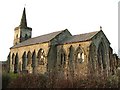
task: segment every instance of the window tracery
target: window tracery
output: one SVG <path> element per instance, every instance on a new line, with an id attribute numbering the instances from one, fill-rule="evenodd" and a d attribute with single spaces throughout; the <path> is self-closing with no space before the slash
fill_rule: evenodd
<path id="1" fill-rule="evenodd" d="M 84 61 L 84 54 L 80 46 L 79 46 L 76 51 L 76 62 L 83 63 Z"/>
<path id="2" fill-rule="evenodd" d="M 45 54 L 43 49 L 40 49 L 38 53 L 38 65 L 44 65 L 45 63 Z"/>

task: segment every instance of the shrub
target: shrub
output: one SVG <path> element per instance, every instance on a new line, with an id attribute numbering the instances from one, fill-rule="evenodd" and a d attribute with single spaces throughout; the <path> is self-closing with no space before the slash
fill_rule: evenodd
<path id="1" fill-rule="evenodd" d="M 119 82 L 119 77 L 116 75 L 111 75 L 107 76 L 103 73 L 104 74 L 100 74 L 96 75 L 92 73 L 87 75 L 86 77 L 71 77 L 70 74 L 66 76 L 63 75 L 63 73 L 58 72 L 54 71 L 56 72 L 49 72 L 45 75 L 37 74 L 22 74 L 20 75 L 16 78 L 12 79 L 12 81 L 10 83 L 8 88 L 118 88 Z M 11 76 L 12 78 L 12 75 Z"/>
<path id="2" fill-rule="evenodd" d="M 14 80 L 10 83 L 8 88 L 46 88 L 46 81 L 47 81 L 45 76 L 44 75 L 40 75 L 26 74 L 27 75 L 23 74 L 21 75 L 19 75 L 17 79 Z"/>
<path id="3" fill-rule="evenodd" d="M 7 88 L 7 87 L 10 82 L 18 77 L 18 74 L 10 73 L 2 73 L 2 88 Z"/>

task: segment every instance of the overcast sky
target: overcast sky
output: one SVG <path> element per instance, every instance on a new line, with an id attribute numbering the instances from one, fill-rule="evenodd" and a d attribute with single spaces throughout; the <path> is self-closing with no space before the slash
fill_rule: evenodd
<path id="1" fill-rule="evenodd" d="M 56 31 L 63 30 L 67 28 L 73 35 L 78 34 L 85 33 L 93 31 L 97 31 L 100 30 L 100 26 L 102 26 L 102 29 L 105 34 L 110 42 L 111 42 L 111 46 L 116 54 L 117 52 L 118 54 L 118 1 L 120 0 L 1 0 L 0 3 L 0 40 L 1 44 L 0 51 L 0 61 L 5 61 L 10 50 L 8 49 L 13 45 L 14 33 L 14 28 L 18 26 L 20 23 L 24 6 L 26 7 L 26 11 L 28 26 L 31 27 L 32 27 L 32 37 L 34 37 L 49 33 Z"/>

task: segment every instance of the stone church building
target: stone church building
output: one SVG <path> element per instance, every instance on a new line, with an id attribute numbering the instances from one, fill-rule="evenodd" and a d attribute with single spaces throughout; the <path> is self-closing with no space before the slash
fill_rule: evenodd
<path id="1" fill-rule="evenodd" d="M 27 22 L 25 8 L 24 8 L 21 20 L 20 25 L 14 29 L 14 39 L 13 43 L 14 45 L 10 48 L 10 52 L 8 56 L 9 66 L 9 72 L 19 73 L 20 72 L 26 71 L 29 73 L 39 73 L 44 74 L 48 72 L 48 71 L 52 71 L 54 69 L 58 70 L 62 70 L 66 71 L 68 70 L 78 74 L 78 71 L 81 75 L 85 75 L 91 70 L 99 72 L 105 71 L 108 73 L 110 72 L 111 68 L 111 62 L 110 58 L 113 54 L 112 53 L 112 48 L 110 47 L 110 43 L 109 41 L 102 30 L 102 27 L 100 27 L 100 30 L 92 32 L 81 34 L 76 35 L 72 35 L 67 29 L 47 34 L 32 38 L 32 28 L 27 26 Z"/>

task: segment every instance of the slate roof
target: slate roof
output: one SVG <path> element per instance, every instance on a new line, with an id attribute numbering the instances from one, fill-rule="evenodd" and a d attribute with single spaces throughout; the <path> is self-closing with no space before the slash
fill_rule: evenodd
<path id="1" fill-rule="evenodd" d="M 31 38 L 20 43 L 19 43 L 16 45 L 10 48 L 15 48 L 23 46 L 31 45 L 39 43 L 49 42 L 51 40 L 56 36 L 65 30 L 61 30 L 63 31 L 59 31 L 47 34 L 43 35 L 37 37 Z"/>
<path id="2" fill-rule="evenodd" d="M 54 36 L 56 36 L 65 30 L 61 30 L 63 31 L 59 31 L 47 34 L 32 38 L 29 39 L 20 43 L 19 43 L 16 45 L 10 48 L 15 48 L 23 46 L 31 45 L 41 43 L 48 42 L 54 38 L 56 37 Z M 62 42 L 59 44 L 65 44 L 69 43 L 78 42 L 86 41 L 92 39 L 92 37 L 98 33 L 100 31 L 93 31 L 95 32 L 86 33 L 72 36 L 72 37 L 66 39 Z"/>
<path id="3" fill-rule="evenodd" d="M 62 44 L 72 43 L 75 42 L 79 42 L 91 40 L 93 36 L 94 36 L 100 31 L 96 31 L 92 32 L 82 34 L 76 35 L 75 35 L 66 40 L 61 43 Z"/>

